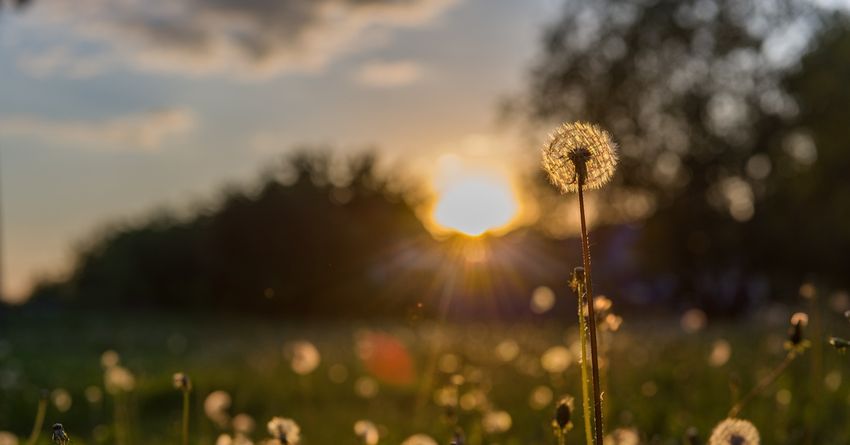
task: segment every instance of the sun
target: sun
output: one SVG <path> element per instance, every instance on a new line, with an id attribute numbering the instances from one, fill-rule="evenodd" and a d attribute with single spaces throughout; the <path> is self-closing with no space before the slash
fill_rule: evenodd
<path id="1" fill-rule="evenodd" d="M 454 178 L 446 183 L 439 192 L 436 204 L 433 210 L 433 219 L 440 226 L 471 236 L 479 236 L 487 232 L 498 231 L 510 225 L 515 219 L 518 213 L 519 207 L 515 194 L 507 178 L 491 174 L 473 173 Z"/>

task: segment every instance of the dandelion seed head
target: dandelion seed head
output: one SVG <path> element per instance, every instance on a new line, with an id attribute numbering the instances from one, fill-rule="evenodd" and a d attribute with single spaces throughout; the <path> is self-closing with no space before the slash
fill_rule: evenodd
<path id="1" fill-rule="evenodd" d="M 757 429 L 749 421 L 740 419 L 728 418 L 718 424 L 713 430 L 709 440 L 709 445 L 760 445 L 760 437 Z"/>
<path id="2" fill-rule="evenodd" d="M 179 390 L 186 391 L 191 391 L 191 381 L 187 375 L 182 372 L 178 372 L 173 375 L 173 382 L 174 388 Z"/>
<path id="3" fill-rule="evenodd" d="M 800 324 L 802 327 L 806 327 L 808 323 L 809 318 L 807 314 L 802 312 L 798 312 L 793 314 L 790 320 L 791 324 L 794 325 Z"/>
<path id="4" fill-rule="evenodd" d="M 300 428 L 296 422 L 291 419 L 279 417 L 274 417 L 268 422 L 267 427 L 269 433 L 277 442 L 272 442 L 280 445 L 297 445 L 300 441 Z"/>
<path id="5" fill-rule="evenodd" d="M 543 157 L 543 168 L 547 172 L 552 183 L 565 193 L 578 191 L 578 176 L 582 171 L 585 175 L 584 182 L 584 189 L 598 189 L 608 182 L 613 175 L 617 164 L 616 146 L 608 132 L 597 126 L 583 121 L 582 122 L 565 123 L 556 129 L 550 137 L 549 143 L 545 145 L 542 151 Z"/>

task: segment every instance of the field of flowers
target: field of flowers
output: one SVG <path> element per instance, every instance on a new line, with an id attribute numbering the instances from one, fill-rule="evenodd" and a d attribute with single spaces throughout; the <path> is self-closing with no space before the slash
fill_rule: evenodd
<path id="1" fill-rule="evenodd" d="M 461 431 L 466 444 L 555 444 L 552 421 L 557 401 L 566 394 L 580 398 L 577 329 L 554 320 L 512 324 L 487 323 L 445 324 L 434 322 L 392 323 L 303 323 L 224 319 L 184 319 L 161 317 L 12 316 L 0 340 L 0 432 L 1 444 L 27 443 L 43 396 L 45 417 L 37 443 L 50 443 L 50 425 L 61 421 L 73 444 L 112 444 L 181 443 L 182 395 L 175 373 L 183 372 L 190 380 L 189 442 L 193 444 L 264 443 L 272 439 L 266 425 L 275 417 L 292 420 L 300 430 L 289 441 L 307 444 L 350 443 L 423 444 L 451 442 Z M 620 325 L 601 330 L 601 365 L 609 442 L 628 444 L 637 433 L 643 443 L 705 443 L 713 427 L 726 417 L 732 405 L 784 360 L 790 308 L 774 307 L 737 323 L 714 322 L 698 311 L 687 312 L 679 319 L 642 320 L 633 314 Z M 808 325 L 805 333 L 813 345 L 738 414 L 759 428 L 763 443 L 848 443 L 850 428 L 845 415 L 849 396 L 846 358 L 827 344 L 825 335 L 850 330 L 845 319 L 829 312 Z M 576 404 L 567 443 L 583 442 L 580 404 Z"/>

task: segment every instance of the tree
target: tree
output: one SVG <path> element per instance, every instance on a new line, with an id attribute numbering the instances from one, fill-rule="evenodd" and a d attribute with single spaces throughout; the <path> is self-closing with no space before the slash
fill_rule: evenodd
<path id="1" fill-rule="evenodd" d="M 765 297 L 764 286 L 754 285 L 801 268 L 797 258 L 779 265 L 772 261 L 773 251 L 785 247 L 775 244 L 768 251 L 762 247 L 770 240 L 761 230 L 779 215 L 775 208 L 761 205 L 768 192 L 786 193 L 769 185 L 780 178 L 771 173 L 772 157 L 800 135 L 800 103 L 784 80 L 798 71 L 800 57 L 810 45 L 810 36 L 820 30 L 826 13 L 807 2 L 783 1 L 698 0 L 690 1 L 663 0 L 632 2 L 602 1 L 568 1 L 560 18 L 545 31 L 542 59 L 531 69 L 528 93 L 514 105 L 530 122 L 547 126 L 566 120 L 594 120 L 611 130 L 622 147 L 617 187 L 606 196 L 611 208 L 634 194 L 650 196 L 654 210 L 642 220 L 638 253 L 644 275 L 674 279 L 674 292 L 663 292 L 679 301 L 701 300 L 705 307 L 738 308 L 745 300 Z M 803 273 L 793 273 L 787 281 L 802 280 Z M 762 251 L 748 250 L 761 245 Z"/>

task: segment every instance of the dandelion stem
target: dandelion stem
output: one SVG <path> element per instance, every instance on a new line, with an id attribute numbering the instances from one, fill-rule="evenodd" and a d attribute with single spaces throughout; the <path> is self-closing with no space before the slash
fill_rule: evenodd
<path id="1" fill-rule="evenodd" d="M 787 368 L 791 364 L 798 354 L 793 351 L 789 351 L 784 360 L 767 375 L 759 381 L 757 385 L 730 409 L 727 417 L 731 418 L 735 418 L 750 401 L 765 390 L 768 387 L 778 379 L 778 378 Z"/>
<path id="2" fill-rule="evenodd" d="M 589 377 L 589 366 L 587 350 L 588 346 L 587 336 L 588 337 L 585 305 L 587 301 L 584 285 L 584 268 L 574 268 L 573 275 L 571 281 L 571 285 L 576 293 L 577 299 L 580 341 L 581 353 L 580 352 L 581 368 L 582 408 L 583 412 L 585 436 L 587 444 L 593 444 L 593 437 L 591 421 Z"/>
<path id="3" fill-rule="evenodd" d="M 585 182 L 586 169 L 584 165 L 577 166 L 578 194 L 579 202 L 582 238 L 583 266 L 585 270 L 585 287 L 587 298 L 588 315 L 587 316 L 589 332 L 592 373 L 592 381 L 594 401 L 594 444 L 599 445 L 603 444 L 603 430 L 602 407 L 599 372 L 596 321 L 593 299 L 591 272 L 591 261 L 589 247 L 589 238 L 587 233 L 583 193 Z"/>
<path id="4" fill-rule="evenodd" d="M 34 445 L 37 441 L 41 431 L 43 424 L 46 412 L 47 404 L 47 394 L 42 394 L 39 401 L 36 415 L 34 424 L 29 439 L 28 437 L 27 445 Z"/>
<path id="5" fill-rule="evenodd" d="M 182 445 L 188 445 L 189 439 L 189 430 L 190 400 L 190 392 L 187 388 L 181 392 L 183 392 L 183 400 L 182 423 Z"/>

